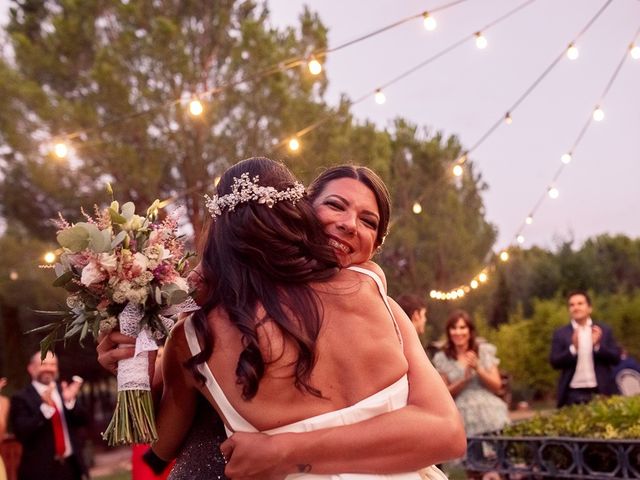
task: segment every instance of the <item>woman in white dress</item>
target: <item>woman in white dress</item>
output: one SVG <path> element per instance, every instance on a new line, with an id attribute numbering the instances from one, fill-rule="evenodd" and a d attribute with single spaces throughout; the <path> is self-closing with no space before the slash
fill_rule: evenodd
<path id="1" fill-rule="evenodd" d="M 315 208 L 326 231 L 325 235 L 299 185 L 284 166 L 265 159 L 249 159 L 229 169 L 218 184 L 218 194 L 208 204 L 214 218 L 203 254 L 203 275 L 209 288 L 202 310 L 176 327 L 166 347 L 163 369 L 165 386 L 158 423 L 160 441 L 153 448 L 158 457 L 168 459 L 175 454 L 189 425 L 198 391 L 208 399 L 234 433 L 221 450 L 231 461 L 226 472 L 231 478 L 282 478 L 289 473 L 316 478 L 379 478 L 418 479 L 418 468 L 461 455 L 465 445 L 464 432 L 451 398 L 424 354 L 412 325 L 396 304 L 388 304 L 379 267 L 371 263 L 364 269 L 337 269 L 337 265 L 361 264 L 370 258 L 387 228 L 380 231 L 381 214 L 373 191 L 355 178 L 332 181 L 333 189 L 317 195 Z M 274 456 L 267 471 L 263 463 L 258 471 L 235 459 L 248 459 L 244 447 L 256 449 L 255 432 L 283 433 L 271 436 L 261 435 L 260 453 Z M 359 472 L 366 475 L 331 474 L 337 472 Z M 382 428 L 385 442 L 375 438 Z M 353 443 L 357 444 L 346 453 L 344 446 Z M 440 473 L 432 468 L 433 479 Z"/>

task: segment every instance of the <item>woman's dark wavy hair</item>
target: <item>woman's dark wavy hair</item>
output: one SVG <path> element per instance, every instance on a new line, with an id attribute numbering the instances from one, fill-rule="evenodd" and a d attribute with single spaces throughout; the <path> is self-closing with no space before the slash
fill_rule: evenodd
<path id="1" fill-rule="evenodd" d="M 187 361 L 186 365 L 200 382 L 204 382 L 204 378 L 197 369 L 198 365 L 208 360 L 213 352 L 214 338 L 206 317 L 214 308 L 222 307 L 242 336 L 242 349 L 236 367 L 237 383 L 242 386 L 242 396 L 247 401 L 255 396 L 265 371 L 265 363 L 258 344 L 257 327 L 265 320 L 273 321 L 281 331 L 284 337 L 292 342 L 298 349 L 294 383 L 297 388 L 319 396 L 320 392 L 309 384 L 309 378 L 315 362 L 315 346 L 322 320 L 321 303 L 308 282 L 327 281 L 337 272 L 337 259 L 307 197 L 294 204 L 288 200 L 275 203 L 272 208 L 254 201 L 238 204 L 234 211 L 224 210 L 222 214 L 210 223 L 202 253 L 202 274 L 207 290 L 203 297 L 201 309 L 193 315 L 193 324 L 202 346 L 202 351 Z M 242 161 L 231 167 L 223 174 L 217 186 L 217 196 L 231 193 L 232 180 L 247 172 L 251 178 L 258 175 L 260 185 L 283 190 L 293 186 L 296 179 L 286 166 L 271 159 L 256 157 Z M 259 306 L 265 309 L 264 318 L 257 318 Z"/>
<path id="2" fill-rule="evenodd" d="M 376 237 L 375 247 L 381 246 L 388 232 L 389 223 L 391 214 L 391 201 L 389 192 L 386 186 L 380 177 L 372 170 L 367 167 L 362 166 L 343 165 L 329 168 L 321 173 L 311 184 L 308 189 L 308 196 L 312 204 L 324 190 L 330 181 L 346 178 L 356 179 L 368 187 L 374 194 L 379 211 L 380 219 Z"/>
<path id="3" fill-rule="evenodd" d="M 447 342 L 443 350 L 447 357 L 452 359 L 456 359 L 456 349 L 451 339 L 450 329 L 454 327 L 458 320 L 462 319 L 469 329 L 469 335 L 468 349 L 478 353 L 478 344 L 476 338 L 476 327 L 469 313 L 462 309 L 458 309 L 451 312 L 446 323 L 445 329 L 447 337 Z"/>

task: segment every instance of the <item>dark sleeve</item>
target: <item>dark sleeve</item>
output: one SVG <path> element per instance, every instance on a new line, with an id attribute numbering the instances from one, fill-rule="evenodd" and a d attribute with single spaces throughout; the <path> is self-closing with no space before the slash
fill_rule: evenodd
<path id="1" fill-rule="evenodd" d="M 577 362 L 577 355 L 573 355 L 570 350 L 571 340 L 567 341 L 567 336 L 562 334 L 565 329 L 562 328 L 555 331 L 553 335 L 550 357 L 550 362 L 553 368 L 561 370 L 575 366 Z"/>
<path id="2" fill-rule="evenodd" d="M 594 349 L 594 358 L 601 363 L 607 363 L 611 365 L 617 365 L 620 361 L 621 349 L 616 343 L 611 329 L 605 325 L 599 324 L 599 325 L 603 332 L 600 347 L 597 351 Z"/>
<path id="3" fill-rule="evenodd" d="M 69 425 L 76 427 L 80 427 L 86 425 L 88 422 L 88 417 L 87 410 L 84 406 L 82 402 L 78 399 L 72 409 L 67 409 L 65 405 L 65 418 Z"/>
<path id="4" fill-rule="evenodd" d="M 156 475 L 160 475 L 166 469 L 170 462 L 162 459 L 150 448 L 142 456 L 143 460 L 151 469 Z"/>
<path id="5" fill-rule="evenodd" d="M 47 426 L 47 420 L 42 413 L 39 407 L 35 409 L 33 404 L 29 403 L 27 399 L 21 395 L 17 395 L 11 398 L 10 419 L 12 432 L 15 434 L 19 441 L 23 443 L 29 440 L 35 434 Z"/>

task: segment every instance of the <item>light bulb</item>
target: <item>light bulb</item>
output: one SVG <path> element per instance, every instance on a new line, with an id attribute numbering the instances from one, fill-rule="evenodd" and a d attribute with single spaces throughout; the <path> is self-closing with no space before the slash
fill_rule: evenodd
<path id="1" fill-rule="evenodd" d="M 56 256 L 54 252 L 50 251 L 48 252 L 46 252 L 43 258 L 46 263 L 51 264 L 55 262 L 56 258 Z"/>
<path id="2" fill-rule="evenodd" d="M 505 114 L 505 118 L 504 120 L 507 125 L 509 125 L 511 124 L 513 120 L 509 111 Z"/>
<path id="3" fill-rule="evenodd" d="M 413 213 L 417 215 L 421 213 L 422 211 L 422 207 L 420 203 L 419 202 L 415 202 L 413 205 L 412 209 Z"/>
<path id="4" fill-rule="evenodd" d="M 477 280 L 476 281 L 475 279 L 470 282 L 470 286 L 473 290 L 474 289 L 478 288 L 479 284 Z"/>
<path id="5" fill-rule="evenodd" d="M 572 43 L 571 43 L 567 49 L 566 53 L 567 57 L 571 60 L 576 60 L 579 56 L 579 51 L 577 47 Z"/>
<path id="6" fill-rule="evenodd" d="M 317 59 L 313 58 L 308 62 L 308 66 L 309 72 L 313 75 L 317 75 L 321 73 L 322 71 L 322 65 Z"/>
<path id="7" fill-rule="evenodd" d="M 594 109 L 593 114 L 593 119 L 598 122 L 602 121 L 604 119 L 605 115 L 602 109 L 598 106 Z"/>
<path id="8" fill-rule="evenodd" d="M 504 262 L 508 261 L 509 257 L 509 253 L 506 251 L 502 251 L 500 254 L 500 260 Z"/>
<path id="9" fill-rule="evenodd" d="M 551 199 L 557 199 L 559 196 L 559 190 L 555 187 L 550 187 L 548 190 L 548 194 Z"/>
<path id="10" fill-rule="evenodd" d="M 427 12 L 426 11 L 423 15 L 423 19 L 424 27 L 427 31 L 431 31 L 435 30 L 437 26 L 437 22 L 436 19 Z"/>
<path id="11" fill-rule="evenodd" d="M 461 165 L 455 165 L 453 168 L 453 173 L 454 175 L 459 177 L 460 176 L 463 174 L 463 169 Z"/>
<path id="12" fill-rule="evenodd" d="M 525 222 L 527 225 L 531 225 L 533 222 L 533 217 L 530 215 L 526 217 Z"/>
<path id="13" fill-rule="evenodd" d="M 202 104 L 199 99 L 194 99 L 189 102 L 189 110 L 190 114 L 194 116 L 198 116 L 202 114 L 204 109 Z"/>
<path id="14" fill-rule="evenodd" d="M 431 290 L 430 293 L 430 297 L 432 298 L 436 298 L 438 293 L 437 291 L 433 290 Z"/>
<path id="15" fill-rule="evenodd" d="M 487 47 L 488 43 L 486 37 L 485 38 L 481 32 L 477 32 L 475 35 L 475 39 L 476 47 L 479 49 L 484 49 Z"/>
<path id="16" fill-rule="evenodd" d="M 458 297 L 458 295 L 456 291 L 453 291 L 448 294 L 450 299 L 457 299 Z"/>
<path id="17" fill-rule="evenodd" d="M 561 160 L 563 164 L 568 164 L 571 162 L 572 158 L 572 157 L 571 153 L 565 153 L 561 156 Z"/>
<path id="18" fill-rule="evenodd" d="M 384 104 L 386 101 L 386 97 L 384 93 L 379 89 L 377 89 L 374 96 L 375 102 L 380 105 Z"/>
<path id="19" fill-rule="evenodd" d="M 458 296 L 459 297 L 463 297 L 465 294 L 464 290 L 461 288 L 460 288 L 456 290 L 456 292 Z"/>
<path id="20" fill-rule="evenodd" d="M 14 270 L 12 270 L 9 275 L 10 280 L 14 281 L 18 280 L 19 276 L 18 272 Z"/>
<path id="21" fill-rule="evenodd" d="M 523 244 L 525 240 L 525 239 L 523 235 L 518 235 L 516 238 L 517 242 L 521 244 Z"/>
<path id="22" fill-rule="evenodd" d="M 53 150 L 53 152 L 55 156 L 61 159 L 66 158 L 69 152 L 69 148 L 67 144 L 63 142 L 58 142 L 54 145 Z"/>
<path id="23" fill-rule="evenodd" d="M 288 143 L 288 146 L 291 151 L 298 151 L 300 147 L 300 143 L 298 139 L 296 138 L 291 138 Z"/>
<path id="24" fill-rule="evenodd" d="M 640 59 L 640 46 L 632 44 L 630 47 L 630 54 L 633 59 L 636 60 Z"/>
<path id="25" fill-rule="evenodd" d="M 478 276 L 478 278 L 479 282 L 483 283 L 487 281 L 488 280 L 488 276 L 485 272 L 481 272 Z"/>

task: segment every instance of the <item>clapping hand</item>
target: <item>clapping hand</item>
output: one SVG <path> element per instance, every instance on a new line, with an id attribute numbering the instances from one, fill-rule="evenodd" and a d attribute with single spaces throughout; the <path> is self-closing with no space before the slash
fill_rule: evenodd
<path id="1" fill-rule="evenodd" d="M 478 366 L 478 357 L 475 351 L 471 350 L 469 350 L 463 355 L 465 355 L 465 359 L 468 366 L 470 368 L 474 370 L 477 370 Z"/>
<path id="2" fill-rule="evenodd" d="M 69 403 L 75 400 L 81 388 L 84 381 L 80 376 L 74 375 L 70 383 L 63 381 L 61 382 L 62 398 L 64 403 Z"/>
<path id="3" fill-rule="evenodd" d="M 602 338 L 602 329 L 598 326 L 593 324 L 592 329 L 592 341 L 593 347 L 595 347 L 599 346 L 599 344 Z"/>

